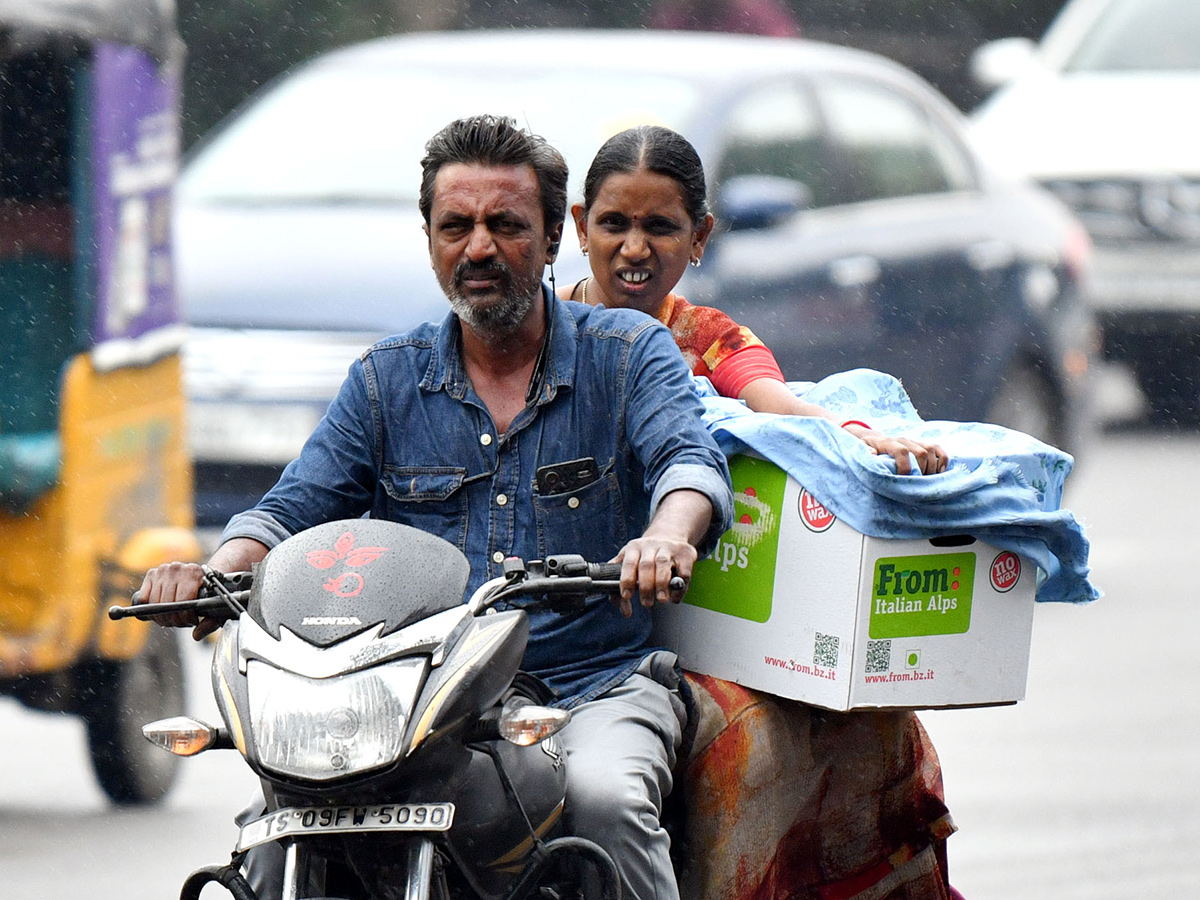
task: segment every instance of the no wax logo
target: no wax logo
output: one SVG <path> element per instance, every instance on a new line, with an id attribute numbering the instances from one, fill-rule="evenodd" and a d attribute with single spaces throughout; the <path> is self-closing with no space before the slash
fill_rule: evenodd
<path id="1" fill-rule="evenodd" d="M 821 503 L 809 493 L 806 489 L 802 489 L 800 493 L 798 503 L 801 520 L 809 530 L 820 533 L 829 529 L 836 520 L 835 516 Z"/>
<path id="2" fill-rule="evenodd" d="M 1006 592 L 1010 590 L 1018 583 L 1021 573 L 1021 564 L 1019 556 L 1010 551 L 1005 551 L 996 556 L 991 565 L 990 574 L 991 583 L 994 589 L 999 592 Z"/>

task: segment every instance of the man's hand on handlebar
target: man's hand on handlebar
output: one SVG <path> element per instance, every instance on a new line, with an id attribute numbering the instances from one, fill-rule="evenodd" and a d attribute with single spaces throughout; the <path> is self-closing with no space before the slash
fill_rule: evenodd
<path id="1" fill-rule="evenodd" d="M 148 571 L 141 587 L 133 596 L 134 605 L 196 600 L 204 581 L 203 567 L 193 563 L 171 562 Z M 208 564 L 213 569 L 219 572 L 233 572 L 248 571 L 265 557 L 268 548 L 258 541 L 248 538 L 235 538 L 222 544 L 213 555 Z M 194 612 L 169 614 L 156 619 L 160 625 L 175 627 L 192 627 L 194 640 L 201 640 L 221 626 L 221 618 L 199 617 Z"/>
<path id="2" fill-rule="evenodd" d="M 626 544 L 614 561 L 622 563 L 620 596 L 616 600 L 623 616 L 632 616 L 632 599 L 636 590 L 643 606 L 649 608 L 657 602 L 680 602 L 685 594 L 698 553 L 689 542 L 644 536 Z M 672 579 L 677 577 L 683 581 L 682 591 L 678 587 L 678 580 L 673 586 Z"/>
<path id="3" fill-rule="evenodd" d="M 712 506 L 706 495 L 689 489 L 680 489 L 669 493 L 661 500 L 652 520 L 642 536 L 627 543 L 613 560 L 622 564 L 620 597 L 616 600 L 623 615 L 632 616 L 632 598 L 635 591 L 639 594 L 643 607 L 651 608 L 658 602 L 680 602 L 686 592 L 698 554 L 695 546 L 705 534 L 712 517 Z M 673 578 L 682 579 L 682 589 L 672 583 Z"/>
<path id="4" fill-rule="evenodd" d="M 135 605 L 189 601 L 196 599 L 204 582 L 203 568 L 198 564 L 192 563 L 171 562 L 154 568 L 148 571 L 139 590 L 133 596 L 132 601 Z M 220 626 L 220 621 L 212 618 L 201 619 L 193 612 L 167 614 L 156 618 L 156 623 L 167 627 L 192 627 L 194 640 L 201 640 Z"/>

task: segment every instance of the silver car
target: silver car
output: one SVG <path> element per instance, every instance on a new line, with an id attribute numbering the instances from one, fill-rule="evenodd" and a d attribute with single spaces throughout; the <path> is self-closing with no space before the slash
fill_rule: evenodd
<path id="1" fill-rule="evenodd" d="M 1012 38 L 981 48 L 973 62 L 977 74 L 985 83 L 1005 85 L 972 115 L 972 130 L 980 145 L 1017 175 L 1036 178 L 1073 208 L 1087 226 L 1094 244 L 1091 293 L 1104 336 L 1106 357 L 1132 368 L 1158 420 L 1200 424 L 1200 123 L 1200 4 L 1193 0 L 1074 0 L 1066 5 L 1039 44 Z"/>

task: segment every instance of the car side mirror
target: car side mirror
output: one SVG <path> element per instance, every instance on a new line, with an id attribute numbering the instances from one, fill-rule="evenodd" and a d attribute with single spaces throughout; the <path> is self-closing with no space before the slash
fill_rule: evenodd
<path id="1" fill-rule="evenodd" d="M 1029 38 L 1014 37 L 996 40 L 984 44 L 972 53 L 969 63 L 969 71 L 976 84 L 988 90 L 993 90 L 1010 83 L 1038 66 L 1038 45 Z"/>
<path id="2" fill-rule="evenodd" d="M 769 227 L 812 206 L 812 191 L 806 184 L 792 179 L 766 175 L 743 175 L 730 178 L 721 188 L 719 198 L 720 219 L 729 230 L 745 230 Z"/>

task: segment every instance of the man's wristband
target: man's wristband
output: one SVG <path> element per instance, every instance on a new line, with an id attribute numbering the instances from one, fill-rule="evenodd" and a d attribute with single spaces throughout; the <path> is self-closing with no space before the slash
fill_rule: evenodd
<path id="1" fill-rule="evenodd" d="M 868 424 L 859 420 L 848 420 L 840 424 L 840 428 L 845 428 L 851 425 L 856 425 L 868 430 L 872 430 Z"/>

